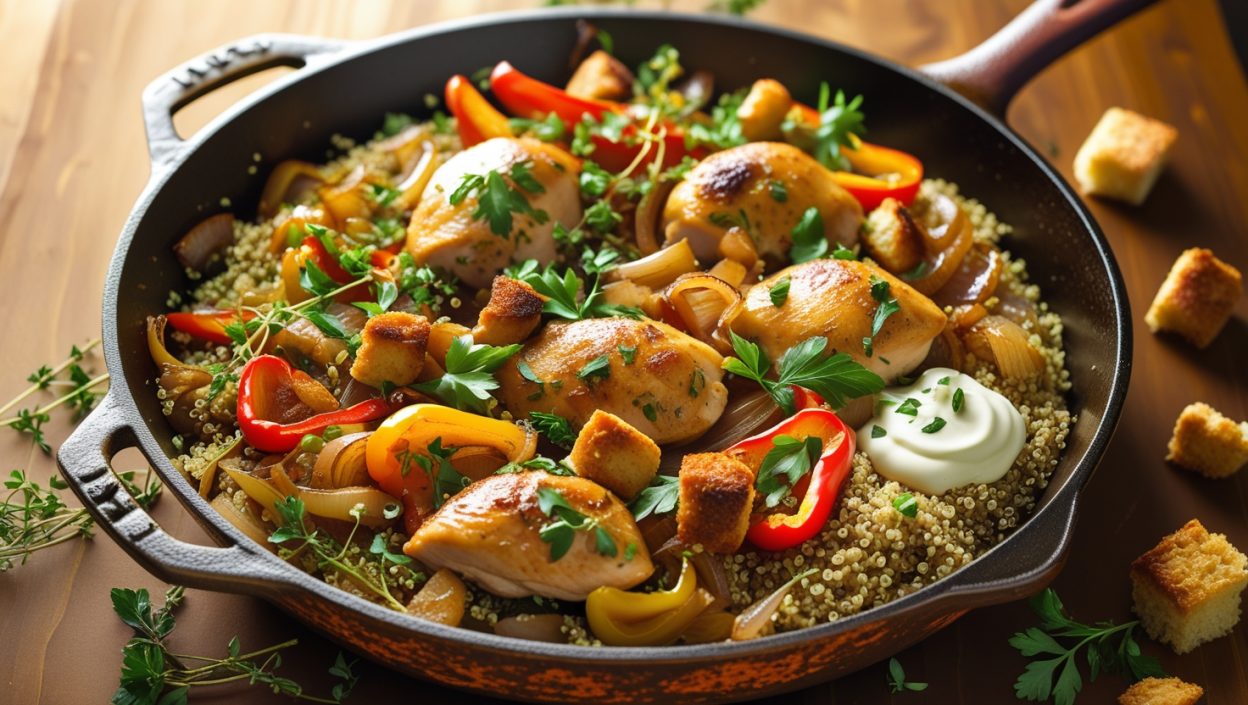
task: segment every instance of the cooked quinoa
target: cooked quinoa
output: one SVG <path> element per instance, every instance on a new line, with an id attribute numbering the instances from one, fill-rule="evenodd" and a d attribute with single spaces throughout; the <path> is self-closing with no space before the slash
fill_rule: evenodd
<path id="1" fill-rule="evenodd" d="M 858 452 L 836 512 L 816 538 L 782 553 L 762 554 L 750 550 L 724 557 L 734 606 L 741 609 L 769 595 L 797 573 L 815 570 L 790 591 L 772 622 L 776 631 L 792 630 L 852 615 L 909 594 L 963 567 L 1001 541 L 1031 514 L 1060 458 L 1073 421 L 1064 397 L 1070 386 L 1062 343 L 1062 321 L 1040 298 L 1039 287 L 1028 282 L 1026 263 L 1001 250 L 1005 263 L 997 290 L 1035 304 L 1036 319 L 1022 324 L 1046 362 L 1041 376 L 1023 383 L 1001 378 L 991 363 L 972 358 L 962 371 L 1009 399 L 1022 414 L 1026 428 L 1026 446 L 1010 470 L 997 482 L 959 488 L 940 495 L 925 495 L 878 476 L 865 453 Z M 268 249 L 274 230 L 273 221 L 247 222 L 235 222 L 236 241 L 226 252 L 224 272 L 201 282 L 186 297 L 171 291 L 169 305 L 184 309 L 234 307 L 249 293 L 278 286 L 280 260 Z M 538 598 L 501 599 L 469 584 L 467 624 L 487 628 L 508 615 L 566 611 L 562 631 L 570 644 L 599 645 L 576 606 Z M 197 409 L 206 440 L 178 439 L 187 446 L 174 464 L 196 482 L 236 437 L 236 430 L 213 420 L 210 407 Z M 922 184 L 917 207 L 937 193 L 952 197 L 969 215 L 976 241 L 1002 245 L 1012 229 L 977 200 L 959 194 L 955 184 L 931 178 Z M 376 142 L 359 145 L 346 138 L 335 138 L 331 159 L 320 171 L 330 180 L 361 165 L 395 179 L 400 168 L 393 156 L 376 148 Z M 225 473 L 217 471 L 214 492 L 223 493 L 241 508 L 248 498 Z M 231 350 L 220 346 L 194 352 L 186 361 L 206 365 L 228 359 Z M 389 577 L 391 589 L 404 602 L 420 587 L 419 578 Z M 893 508 L 893 499 L 907 490 L 917 499 L 918 513 L 911 519 Z M 218 410 L 234 406 L 236 389 L 232 382 L 212 403 Z M 437 149 L 445 155 L 460 150 L 457 136 L 437 135 Z M 386 545 L 397 551 L 409 538 L 395 528 L 384 532 Z M 333 573 L 322 575 L 326 582 L 368 598 L 350 582 Z M 376 568 L 360 558 L 363 547 L 351 546 L 346 558 L 368 571 Z M 249 468 L 263 455 L 247 447 L 241 461 Z M 325 373 L 333 382 L 346 370 L 330 364 Z M 190 338 L 174 331 L 170 338 L 185 345 Z M 991 312 L 999 297 L 984 302 Z M 302 567 L 315 573 L 315 564 Z"/>

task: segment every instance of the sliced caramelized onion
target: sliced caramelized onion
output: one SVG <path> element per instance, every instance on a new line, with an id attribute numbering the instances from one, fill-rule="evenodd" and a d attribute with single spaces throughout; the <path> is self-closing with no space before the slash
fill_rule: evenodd
<path id="1" fill-rule="evenodd" d="M 361 432 L 343 435 L 325 444 L 324 448 L 319 452 L 310 478 L 310 486 L 315 489 L 332 489 L 366 485 L 369 481 L 365 459 L 365 451 L 370 433 Z"/>
<path id="2" fill-rule="evenodd" d="M 649 255 L 659 250 L 658 226 L 661 213 L 671 191 L 675 184 L 671 181 L 659 180 L 649 192 L 644 195 L 638 204 L 635 215 L 635 240 L 639 250 L 644 255 Z"/>
<path id="3" fill-rule="evenodd" d="M 950 278 L 932 297 L 933 301 L 942 307 L 981 303 L 994 294 L 997 288 L 1004 260 L 997 248 L 987 243 L 975 243 L 963 259 Z"/>
<path id="4" fill-rule="evenodd" d="M 860 427 L 868 421 L 874 413 L 876 397 L 872 395 L 867 395 L 849 401 L 846 406 L 836 411 L 837 414 L 845 424 L 852 428 Z"/>
<path id="5" fill-rule="evenodd" d="M 997 292 L 998 302 L 993 311 L 1021 326 L 1029 323 L 1033 325 L 1038 324 L 1038 314 L 1035 302 L 1023 296 L 1007 290 Z"/>
<path id="6" fill-rule="evenodd" d="M 449 626 L 458 626 L 464 617 L 467 590 L 462 580 L 448 569 L 443 568 L 435 572 L 410 602 L 407 609 L 410 615 Z"/>
<path id="7" fill-rule="evenodd" d="M 687 240 L 683 240 L 634 261 L 621 264 L 612 271 L 610 276 L 615 280 L 628 280 L 636 284 L 654 289 L 659 289 L 668 285 L 684 274 L 699 271 L 698 263 Z"/>
<path id="8" fill-rule="evenodd" d="M 739 262 L 729 259 L 723 259 L 716 263 L 707 273 L 727 282 L 734 287 L 740 288 L 744 282 L 748 273 L 747 268 Z"/>
<path id="9" fill-rule="evenodd" d="M 812 569 L 795 576 L 770 595 L 749 606 L 735 618 L 731 634 L 731 638 L 738 641 L 752 639 L 758 637 L 769 623 L 790 590 L 803 579 L 815 573 L 817 569 Z"/>
<path id="10" fill-rule="evenodd" d="M 202 220 L 189 230 L 173 247 L 174 254 L 182 266 L 197 272 L 206 273 L 222 263 L 224 251 L 234 242 L 234 216 L 230 213 L 220 213 Z"/>
<path id="11" fill-rule="evenodd" d="M 494 626 L 494 630 L 497 635 L 535 641 L 554 643 L 565 643 L 567 639 L 562 630 L 564 619 L 561 614 L 523 614 L 515 616 L 499 619 Z"/>
<path id="12" fill-rule="evenodd" d="M 169 365 L 176 366 L 183 366 L 182 362 L 169 353 L 164 343 L 164 333 L 167 323 L 166 317 L 162 315 L 147 317 L 147 341 L 150 355 L 157 366 Z"/>
<path id="13" fill-rule="evenodd" d="M 963 337 L 966 347 L 979 358 L 992 361 L 1004 378 L 1023 379 L 1039 374 L 1044 368 L 1044 357 L 1029 343 L 1029 336 L 1017 323 L 998 315 L 988 315 L 971 327 Z"/>
<path id="14" fill-rule="evenodd" d="M 218 513 L 247 536 L 266 548 L 271 546 L 269 539 L 270 531 L 263 522 L 249 511 L 236 506 L 229 495 L 221 492 L 209 502 L 210 506 Z"/>
<path id="15" fill-rule="evenodd" d="M 965 331 L 989 314 L 987 309 L 979 303 L 960 305 L 954 308 L 949 318 L 949 323 L 953 326 L 954 330 Z"/>
<path id="16" fill-rule="evenodd" d="M 218 468 L 222 460 L 235 457 L 241 453 L 243 447 L 241 435 L 233 441 L 212 459 L 203 471 L 199 480 L 198 490 L 201 497 L 208 498 L 214 485 Z"/>
<path id="17" fill-rule="evenodd" d="M 917 291 L 929 296 L 940 290 L 954 275 L 973 243 L 973 230 L 969 219 L 960 207 L 949 197 L 941 195 L 934 197 L 925 214 L 923 231 L 925 254 L 922 264 L 922 275 L 908 281 Z"/>
<path id="18" fill-rule="evenodd" d="M 663 515 L 651 514 L 638 522 L 638 527 L 642 534 L 643 540 L 651 554 L 656 552 L 675 536 L 677 525 L 674 512 Z"/>
<path id="19" fill-rule="evenodd" d="M 268 511 L 270 517 L 277 519 L 275 503 L 290 496 L 296 496 L 304 502 L 305 510 L 310 515 L 353 523 L 357 520 L 353 513 L 358 504 L 363 506 L 358 519 L 362 525 L 378 528 L 392 524 L 402 510 L 398 500 L 374 487 L 349 487 L 330 490 L 322 490 L 299 487 L 291 481 L 281 462 L 269 466 L 270 480 L 264 480 L 225 464 L 221 466 L 244 492 Z"/>
<path id="20" fill-rule="evenodd" d="M 270 483 L 244 471 L 236 464 L 227 460 L 221 463 L 220 467 L 239 487 L 250 499 L 256 502 L 267 512 L 270 519 L 275 521 L 279 518 L 275 508 L 276 503 L 285 497 Z"/>
<path id="21" fill-rule="evenodd" d="M 663 299 L 676 313 L 679 321 L 688 332 L 703 341 L 715 345 L 721 344 L 715 334 L 721 329 L 720 320 L 725 313 L 734 310 L 741 301 L 741 296 L 735 287 L 719 278 L 706 274 L 687 274 L 680 277 L 663 292 Z"/>
<path id="22" fill-rule="evenodd" d="M 681 638 L 685 643 L 692 644 L 708 643 L 727 640 L 731 637 L 735 620 L 734 615 L 722 609 L 717 609 L 712 606 L 696 618 L 683 632 Z"/>
<path id="23" fill-rule="evenodd" d="M 752 239 L 745 230 L 737 226 L 733 226 L 727 230 L 718 245 L 718 253 L 725 259 L 731 260 L 739 263 L 748 269 L 753 268 L 758 261 L 758 255 L 756 247 Z"/>
<path id="24" fill-rule="evenodd" d="M 721 609 L 730 606 L 732 602 L 729 579 L 722 558 L 703 551 L 693 553 L 691 560 L 698 574 L 699 580 L 698 585 L 706 590 L 714 599 L 710 606 L 711 609 Z"/>
<path id="25" fill-rule="evenodd" d="M 397 188 L 400 193 L 393 204 L 396 209 L 403 210 L 411 210 L 417 205 L 432 175 L 439 165 L 438 153 L 433 143 L 426 140 L 419 145 L 420 151 L 412 154 L 407 160 L 415 160 L 410 172 Z"/>
<path id="26" fill-rule="evenodd" d="M 934 340 L 927 356 L 917 369 L 928 369 L 932 367 L 943 367 L 960 370 L 965 369 L 965 351 L 962 342 L 952 328 L 946 327 Z"/>
<path id="27" fill-rule="evenodd" d="M 376 143 L 376 147 L 381 150 L 393 153 L 400 165 L 404 168 L 402 172 L 403 176 L 409 176 L 414 162 L 413 157 L 422 150 L 430 131 L 426 125 L 420 124 L 412 124 L 405 127 L 395 134 Z"/>
<path id="28" fill-rule="evenodd" d="M 602 289 L 604 301 L 610 304 L 643 308 L 650 304 L 655 294 L 649 287 L 641 285 L 627 279 L 607 283 Z"/>
<path id="29" fill-rule="evenodd" d="M 326 226 L 334 225 L 332 219 L 323 208 L 299 204 L 288 215 L 278 220 L 272 234 L 269 247 L 271 252 L 276 253 L 281 252 L 294 242 L 299 242 L 308 234 L 307 226 L 311 224 Z M 291 232 L 291 228 L 298 228 L 295 232 Z"/>
<path id="30" fill-rule="evenodd" d="M 350 172 L 338 183 L 321 187 L 317 192 L 325 209 L 334 219 L 336 223 L 344 223 L 350 217 L 368 217 L 372 210 L 372 203 L 365 193 L 367 173 L 363 165 L 359 165 Z"/>
<path id="31" fill-rule="evenodd" d="M 276 165 L 267 180 L 258 205 L 258 214 L 264 219 L 269 219 L 278 213 L 282 204 L 295 202 L 324 183 L 317 166 L 310 163 L 297 160 L 287 160 Z"/>

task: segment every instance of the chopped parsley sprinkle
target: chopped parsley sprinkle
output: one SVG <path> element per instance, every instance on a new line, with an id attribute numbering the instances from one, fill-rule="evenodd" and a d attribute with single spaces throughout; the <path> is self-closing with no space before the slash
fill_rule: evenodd
<path id="1" fill-rule="evenodd" d="M 610 364 L 608 356 L 604 354 L 597 357 L 585 364 L 577 374 L 577 377 L 588 384 L 592 384 L 592 378 L 607 379 L 610 375 Z"/>
<path id="2" fill-rule="evenodd" d="M 916 518 L 918 510 L 917 501 L 912 493 L 907 492 L 899 495 L 892 500 L 892 505 L 896 511 L 909 518 Z"/>
<path id="3" fill-rule="evenodd" d="M 949 385 L 951 380 L 949 376 L 945 376 L 938 380 L 937 384 L 940 385 L 945 385 L 945 386 Z"/>
<path id="4" fill-rule="evenodd" d="M 770 183 L 770 195 L 776 202 L 781 203 L 786 202 L 788 197 L 787 188 L 783 182 L 778 180 L 772 180 Z"/>
<path id="5" fill-rule="evenodd" d="M 895 411 L 895 413 L 913 416 L 917 416 L 917 411 L 921 404 L 918 399 L 908 398 L 901 403 Z"/>
<path id="6" fill-rule="evenodd" d="M 964 405 L 964 394 L 962 388 L 955 389 L 952 399 L 952 408 L 955 413 L 959 413 Z"/>
<path id="7" fill-rule="evenodd" d="M 938 432 L 946 425 L 946 421 L 940 417 L 934 417 L 932 421 L 921 429 L 922 433 L 932 434 Z"/>
<path id="8" fill-rule="evenodd" d="M 647 403 L 642 406 L 643 415 L 652 423 L 657 421 L 657 412 L 654 403 Z"/>
<path id="9" fill-rule="evenodd" d="M 770 299 L 774 306 L 779 307 L 783 306 L 787 299 L 789 294 L 791 283 L 790 277 L 786 276 L 775 283 L 769 290 Z"/>
<path id="10" fill-rule="evenodd" d="M 871 439 L 880 438 L 886 436 L 887 434 L 886 430 L 882 427 L 878 425 L 873 425 L 871 431 Z"/>
<path id="11" fill-rule="evenodd" d="M 690 396 L 696 398 L 705 387 L 705 377 L 701 369 L 695 369 L 692 376 L 689 388 L 689 392 Z"/>
<path id="12" fill-rule="evenodd" d="M 620 345 L 617 349 L 624 361 L 626 365 L 634 364 L 637 347 L 635 346 L 626 346 Z"/>

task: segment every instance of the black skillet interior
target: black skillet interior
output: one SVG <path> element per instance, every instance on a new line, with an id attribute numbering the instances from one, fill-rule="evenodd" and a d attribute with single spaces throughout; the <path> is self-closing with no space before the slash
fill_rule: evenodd
<path id="1" fill-rule="evenodd" d="M 1125 359 L 1129 337 L 1120 282 L 1104 241 L 1070 190 L 1031 149 L 996 121 L 943 88 L 876 58 L 788 32 L 731 21 L 655 13 L 573 12 L 563 11 L 475 21 L 427 35 L 422 30 L 373 43 L 348 61 L 307 70 L 246 101 L 209 126 L 181 161 L 138 208 L 116 255 L 106 298 L 104 326 L 112 371 L 125 382 L 146 427 L 138 430 L 140 440 L 152 439 L 168 455 L 175 453 L 150 380 L 155 374 L 143 336 L 144 317 L 163 311 L 170 290 L 185 291 L 189 284 L 169 248 L 194 222 L 223 209 L 221 198 L 228 197 L 232 213 L 250 219 L 268 167 L 287 157 L 323 161 L 330 136 L 337 133 L 364 139 L 374 133 L 387 110 L 427 116 L 422 97 L 440 94 L 448 75 L 470 73 L 505 58 L 530 75 L 557 83 L 566 79 L 576 16 L 587 14 L 613 35 L 619 56 L 633 66 L 665 42 L 679 47 L 684 66 L 712 70 L 719 91 L 744 87 L 760 76 L 778 77 L 800 100 L 815 101 L 820 80 L 864 98 L 870 140 L 917 154 L 929 174 L 955 182 L 1016 228 L 1006 246 L 1028 263 L 1033 278 L 1055 310 L 1065 316 L 1068 357 L 1073 383 L 1072 408 L 1081 414 L 1047 498 L 1067 482 L 1087 453 L 1097 457 L 1111 429 L 1099 429 L 1103 413 L 1115 416 L 1126 384 L 1114 366 Z M 220 518 L 200 517 L 206 528 L 220 537 Z M 264 158 L 256 175 L 247 173 L 256 152 Z M 1085 482 L 1091 470 L 1078 472 L 1077 483 Z"/>

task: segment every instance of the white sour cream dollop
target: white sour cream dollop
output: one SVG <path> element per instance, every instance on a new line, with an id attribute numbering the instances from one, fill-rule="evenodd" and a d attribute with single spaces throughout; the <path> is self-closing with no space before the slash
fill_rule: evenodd
<path id="1" fill-rule="evenodd" d="M 1024 420 L 1008 399 L 958 371 L 946 368 L 933 368 L 924 372 L 911 386 L 886 389 L 876 404 L 876 415 L 857 431 L 858 447 L 866 453 L 881 476 L 928 494 L 940 494 L 957 487 L 996 481 L 1008 471 L 1024 446 L 1026 434 Z"/>

